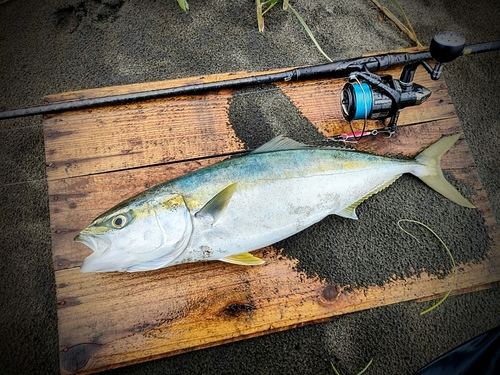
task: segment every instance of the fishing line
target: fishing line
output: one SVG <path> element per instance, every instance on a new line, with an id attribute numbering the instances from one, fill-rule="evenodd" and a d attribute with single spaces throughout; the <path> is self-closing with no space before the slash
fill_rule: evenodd
<path id="1" fill-rule="evenodd" d="M 273 92 L 284 92 L 278 87 L 274 86 L 263 89 L 256 89 L 242 92 L 236 89 L 228 99 L 229 101 L 234 99 L 234 98 L 268 93 Z M 0 134 L 4 134 L 10 132 L 19 132 L 34 129 L 43 128 L 45 125 L 43 119 L 41 123 L 19 127 L 11 127 L 4 129 L 0 129 Z M 27 184 L 48 181 L 50 180 L 47 178 L 43 179 L 35 179 L 1 184 L 0 187 L 6 187 Z M 236 151 L 231 153 L 207 156 L 182 161 L 192 161 L 204 159 L 211 157 L 222 157 L 226 156 L 228 157 L 238 155 L 248 151 Z M 220 97 L 214 96 L 211 97 L 204 95 L 203 99 L 199 99 L 207 102 L 211 101 L 220 100 Z M 124 170 L 128 170 L 146 167 L 145 165 L 140 167 L 135 167 L 123 169 Z M 161 163 L 147 166 L 156 166 L 170 164 L 172 163 Z M 43 161 L 44 166 L 41 168 L 45 168 L 45 161 Z M 24 174 L 29 172 L 23 171 Z M 21 137 L 25 135 L 20 135 Z"/>
<path id="2" fill-rule="evenodd" d="M 153 164 L 136 166 L 132 166 L 127 168 L 123 168 L 117 169 L 110 171 L 104 171 L 100 172 L 81 175 L 69 176 L 60 178 L 50 179 L 49 178 L 37 179 L 8 183 L 0 185 L 0 188 L 11 186 L 42 182 L 54 181 L 58 181 L 75 178 L 91 177 L 103 175 L 109 173 L 131 171 L 145 168 L 166 166 L 171 165 L 176 163 L 180 163 L 200 161 L 213 158 L 228 158 L 241 156 L 249 153 L 254 150 L 242 150 L 240 151 L 236 151 L 224 153 L 213 155 L 202 156 L 193 158 L 174 161 Z"/>
<path id="3" fill-rule="evenodd" d="M 273 92 L 278 91 L 282 91 L 281 88 L 274 86 L 276 87 L 264 89 L 252 91 L 244 92 L 235 92 L 233 95 L 233 97 L 245 96 L 255 94 Z"/>
<path id="4" fill-rule="evenodd" d="M 453 271 L 453 281 L 451 286 L 441 299 L 428 308 L 420 312 L 420 315 L 423 315 L 431 311 L 436 308 L 445 301 L 450 294 L 456 286 L 457 280 L 457 267 L 452 254 L 450 250 L 446 244 L 438 235 L 435 231 L 425 224 L 419 221 L 410 219 L 400 219 L 397 223 L 400 229 L 412 237 L 420 243 L 420 241 L 412 234 L 406 230 L 401 226 L 401 222 L 405 222 L 417 224 L 422 226 L 434 235 L 439 241 L 445 249 L 450 259 Z"/>
<path id="5" fill-rule="evenodd" d="M 43 179 L 27 180 L 26 181 L 14 182 L 1 185 L 0 184 L 0 188 L 5 187 L 13 186 L 18 185 L 28 184 L 32 183 L 45 182 L 49 180 L 46 178 Z"/>
<path id="6" fill-rule="evenodd" d="M 240 92 L 233 92 L 231 96 L 227 98 L 229 101 L 237 97 L 241 97 L 251 95 L 255 95 L 263 93 L 282 91 L 279 87 L 273 86 L 275 87 L 269 87 L 265 89 L 255 89 L 250 91 Z M 19 127 L 11 127 L 4 129 L 0 129 L 0 134 L 4 134 L 10 132 L 20 132 L 35 129 L 42 128 L 46 125 L 43 119 L 41 123 Z M 213 157 L 230 157 L 239 155 L 250 151 L 234 151 L 236 152 L 205 156 L 184 160 L 181 162 L 187 162 L 206 159 Z M 28 180 L 11 182 L 0 185 L 0 188 L 9 187 L 27 184 L 44 182 L 49 181 L 48 177 L 43 179 L 32 179 Z M 153 164 L 146 166 L 141 166 L 128 168 L 117 170 L 113 170 L 112 172 L 118 171 L 138 169 L 140 168 L 158 166 L 171 164 L 176 162 Z M 204 96 L 198 100 L 203 100 L 206 102 L 220 100 L 220 97 L 216 96 L 211 96 L 202 95 Z M 40 166 L 45 172 L 46 165 L 45 160 L 41 160 L 40 162 Z M 27 134 L 16 134 L 17 137 L 29 136 Z M 24 170 L 20 173 L 30 173 Z M 77 177 L 91 176 L 89 175 L 82 176 L 72 176 Z M 91 174 L 92 175 L 97 175 L 101 173 Z M 66 178 L 72 178 L 71 176 Z"/>

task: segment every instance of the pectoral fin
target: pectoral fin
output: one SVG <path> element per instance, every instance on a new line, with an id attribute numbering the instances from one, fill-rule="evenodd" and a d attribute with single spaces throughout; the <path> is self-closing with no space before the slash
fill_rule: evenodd
<path id="1" fill-rule="evenodd" d="M 249 253 L 241 253 L 243 254 L 239 254 L 227 257 L 220 259 L 220 261 L 221 261 L 234 264 L 243 265 L 260 265 L 264 263 L 265 263 L 265 261 L 257 257 L 256 257 Z"/>
<path id="2" fill-rule="evenodd" d="M 201 217 L 212 216 L 213 220 L 212 224 L 214 224 L 221 216 L 228 204 L 236 188 L 237 183 L 233 183 L 221 191 L 202 207 L 203 208 L 194 215 L 197 217 Z"/>

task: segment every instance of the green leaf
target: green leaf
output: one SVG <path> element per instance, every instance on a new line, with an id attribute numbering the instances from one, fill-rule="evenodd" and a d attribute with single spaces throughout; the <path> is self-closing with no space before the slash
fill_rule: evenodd
<path id="1" fill-rule="evenodd" d="M 189 10 L 189 5 L 187 1 L 185 0 L 177 0 L 177 2 L 179 6 L 181 9 L 182 10 L 186 12 Z"/>
<path id="2" fill-rule="evenodd" d="M 332 62 L 332 60 L 322 49 L 319 45 L 314 36 L 312 32 L 303 19 L 289 3 L 288 7 L 296 17 L 299 21 L 303 27 L 310 38 L 313 42 L 320 53 L 330 62 Z"/>

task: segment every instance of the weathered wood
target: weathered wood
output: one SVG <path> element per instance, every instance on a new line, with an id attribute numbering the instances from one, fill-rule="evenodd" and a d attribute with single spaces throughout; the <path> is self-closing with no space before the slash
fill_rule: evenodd
<path id="1" fill-rule="evenodd" d="M 234 133 L 227 112 L 232 93 L 226 90 L 199 96 L 169 98 L 121 106 L 59 114 L 45 118 L 46 153 L 55 275 L 57 287 L 61 373 L 89 373 L 274 332 L 313 322 L 324 321 L 332 316 L 403 301 L 436 297 L 450 289 L 452 277 L 439 278 L 427 274 L 391 281 L 382 286 L 348 289 L 296 271 L 297 260 L 282 256 L 280 249 L 270 247 L 255 252 L 267 262 L 260 267 L 243 267 L 217 262 L 188 264 L 142 273 L 82 274 L 78 267 L 91 250 L 73 241 L 75 235 L 106 209 L 154 185 L 222 160 L 227 154 L 243 150 L 244 146 Z M 383 155 L 413 157 L 444 134 L 456 133 L 460 127 L 443 81 L 427 81 L 419 74 L 416 79 L 433 90 L 431 100 L 419 107 L 409 108 L 402 113 L 400 131 L 390 139 L 382 135 L 361 141 L 355 148 Z M 500 256 L 499 233 L 485 194 L 482 189 L 465 140 L 461 139 L 443 158 L 441 166 L 456 178 L 474 187 L 473 201 L 483 214 L 491 244 L 487 259 L 480 263 L 460 264 L 455 292 L 482 288 L 500 280 Z M 331 136 L 350 131 L 339 111 L 339 94 L 344 81 L 339 80 L 276 84 L 324 135 Z M 51 102 L 137 91 L 226 78 L 210 76 L 182 80 L 91 90 L 52 96 L 46 99 Z M 381 123 L 369 122 L 368 127 L 380 127 Z"/>
<path id="2" fill-rule="evenodd" d="M 310 279 L 294 270 L 295 261 L 279 256 L 278 252 L 270 248 L 256 253 L 267 261 L 265 266 L 243 268 L 218 262 L 182 265 L 165 271 L 135 274 L 82 274 L 75 268 L 57 272 L 58 296 L 60 327 L 61 359 L 64 373 L 73 370 L 77 353 L 82 364 L 88 359 L 84 370 L 96 371 L 200 348 L 274 332 L 315 321 L 321 321 L 333 316 L 398 302 L 415 299 L 430 295 L 436 297 L 450 288 L 453 278 L 440 279 L 425 274 L 403 280 L 397 280 L 381 287 L 360 288 L 350 291 L 322 282 L 318 279 Z M 459 273 L 455 291 L 475 285 L 479 279 L 485 283 L 497 281 L 500 264 L 497 256 L 493 262 L 472 265 Z M 209 281 L 201 287 L 200 281 L 203 277 Z"/>
<path id="3" fill-rule="evenodd" d="M 45 119 L 45 132 L 47 175 L 49 180 L 104 172 L 230 153 L 243 150 L 244 146 L 239 142 L 230 126 L 228 115 L 229 102 L 232 97 L 230 89 L 198 96 L 184 96 L 153 100 L 116 107 L 107 107 L 69 112 L 62 115 L 53 115 Z M 345 80 L 333 80 L 281 83 L 277 84 L 307 118 L 327 137 L 350 131 L 349 125 L 342 117 L 340 110 L 340 92 Z M 443 119 L 452 118 L 455 114 L 443 81 L 432 81 L 421 71 L 417 76 L 433 92 L 430 100 L 420 106 L 407 108 L 402 112 L 399 124 L 404 125 Z M 47 98 L 51 101 L 77 97 L 84 99 L 96 96 L 96 90 L 89 90 L 77 95 L 73 93 Z M 384 125 L 378 121 L 368 121 L 367 129 L 380 128 Z M 104 94 L 126 91 L 126 86 L 107 90 Z M 363 121 L 353 121 L 354 130 L 362 130 Z M 397 76 L 401 69 L 386 71 Z M 190 80 L 177 80 L 176 85 Z M 159 82 L 161 88 L 167 83 Z"/>
<path id="4" fill-rule="evenodd" d="M 45 134 L 47 174 L 49 180 L 74 176 L 91 174 L 203 157 L 222 154 L 243 149 L 243 144 L 234 137 L 234 132 L 228 124 L 227 113 L 230 96 L 228 92 L 221 92 L 206 100 L 202 97 L 192 97 L 172 98 L 122 106 L 70 112 L 60 116 L 53 116 L 45 120 Z"/>

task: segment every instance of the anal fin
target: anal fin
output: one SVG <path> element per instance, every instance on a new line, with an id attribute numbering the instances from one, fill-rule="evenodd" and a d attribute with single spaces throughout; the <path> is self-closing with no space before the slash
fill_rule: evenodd
<path id="1" fill-rule="evenodd" d="M 231 256 L 229 256 L 218 260 L 225 262 L 240 265 L 249 265 L 247 266 L 254 265 L 260 265 L 265 263 L 265 261 L 257 257 L 256 257 L 249 253 L 241 253 L 243 254 L 239 254 Z"/>

